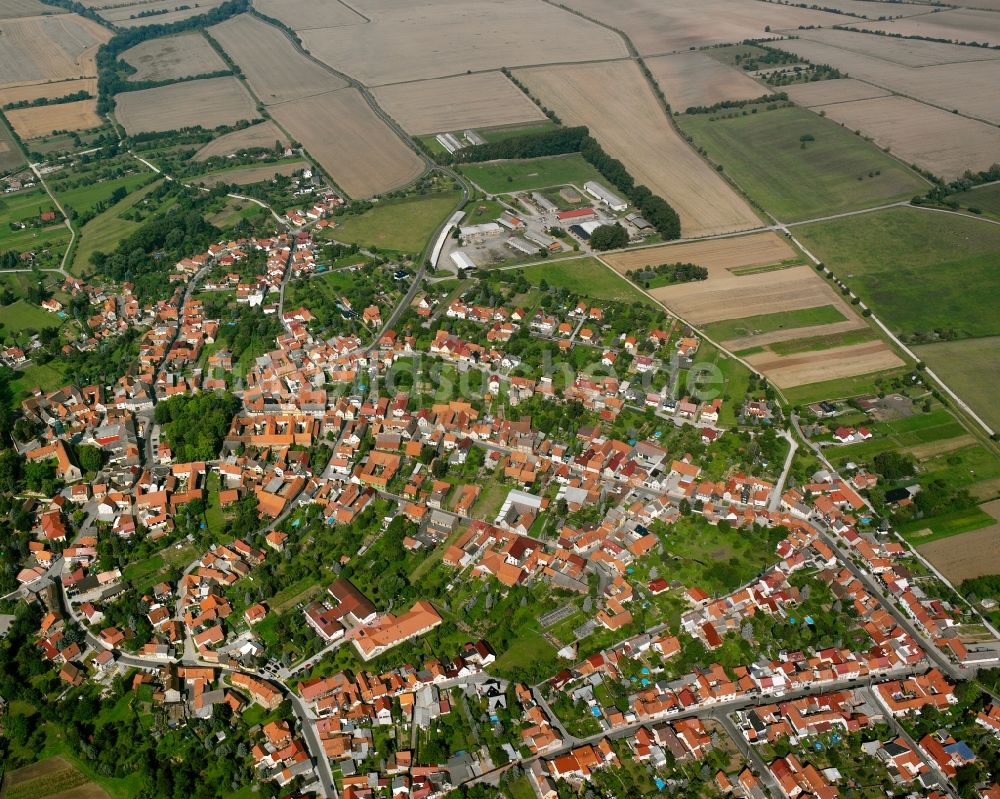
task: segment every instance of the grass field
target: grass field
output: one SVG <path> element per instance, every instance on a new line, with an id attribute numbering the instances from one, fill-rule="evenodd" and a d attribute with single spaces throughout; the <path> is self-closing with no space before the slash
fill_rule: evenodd
<path id="1" fill-rule="evenodd" d="M 980 210 L 985 216 L 1000 219 L 1000 184 L 994 184 L 949 196 L 949 199 L 960 203 L 964 209 L 975 208 Z"/>
<path id="2" fill-rule="evenodd" d="M 877 392 L 881 381 L 891 377 L 900 372 L 887 372 L 883 371 L 819 382 L 784 389 L 783 393 L 788 401 L 792 405 L 813 403 L 826 399 L 844 399 Z"/>
<path id="3" fill-rule="evenodd" d="M 875 332 L 866 327 L 843 332 L 814 336 L 770 343 L 767 347 L 774 353 L 784 356 L 806 352 L 819 351 L 831 348 L 859 344 L 875 340 L 877 336 Z"/>
<path id="4" fill-rule="evenodd" d="M 23 300 L 18 300 L 12 304 L 3 307 L 0 317 L 4 332 L 21 332 L 28 329 L 38 331 L 47 327 L 58 327 L 63 323 L 60 318 L 42 309 Z"/>
<path id="5" fill-rule="evenodd" d="M 138 223 L 123 219 L 122 216 L 144 197 L 158 184 L 158 180 L 149 185 L 131 193 L 118 203 L 94 217 L 80 231 L 80 237 L 70 268 L 72 274 L 79 275 L 89 264 L 89 259 L 92 253 L 99 251 L 107 253 L 113 251 L 117 244 L 137 227 Z"/>
<path id="6" fill-rule="evenodd" d="M 17 404 L 37 386 L 44 391 L 52 391 L 63 386 L 68 382 L 64 367 L 56 362 L 42 365 L 32 365 L 23 370 L 16 372 L 18 378 L 11 382 L 12 401 Z"/>
<path id="7" fill-rule="evenodd" d="M 910 197 L 926 189 L 926 183 L 876 147 L 832 122 L 804 109 L 786 108 L 727 119 L 713 119 L 711 115 L 679 116 L 677 121 L 682 130 L 693 137 L 695 144 L 704 147 L 712 160 L 723 165 L 726 173 L 761 206 L 783 221 L 795 221 L 873 206 Z M 802 142 L 802 137 L 809 136 L 814 140 Z"/>
<path id="8" fill-rule="evenodd" d="M 529 668 L 540 662 L 549 663 L 553 672 L 557 670 L 558 660 L 555 649 L 539 632 L 529 631 L 523 636 L 512 641 L 508 649 L 500 655 L 490 669 L 494 673 L 501 675 L 515 669 Z"/>
<path id="9" fill-rule="evenodd" d="M 917 355 L 991 426 L 1000 431 L 1000 405 L 995 401 L 1000 388 L 1000 337 L 988 337 L 958 341 L 937 343 L 914 348 Z"/>
<path id="10" fill-rule="evenodd" d="M 570 184 L 581 185 L 590 180 L 603 180 L 600 174 L 577 153 L 558 157 L 507 161 L 465 165 L 459 167 L 459 171 L 489 193 L 498 194 Z"/>
<path id="11" fill-rule="evenodd" d="M 362 215 L 338 217 L 338 226 L 330 231 L 330 237 L 340 242 L 416 255 L 422 251 L 438 226 L 454 211 L 459 196 L 454 191 L 380 202 Z"/>
<path id="12" fill-rule="evenodd" d="M 807 308 L 721 321 L 705 325 L 704 329 L 707 334 L 718 341 L 722 341 L 756 334 L 803 327 L 841 322 L 845 320 L 845 316 L 831 304 L 812 308 Z"/>
<path id="13" fill-rule="evenodd" d="M 98 203 L 108 200 L 117 188 L 123 188 L 130 193 L 154 179 L 154 174 L 150 172 L 141 172 L 114 179 L 92 183 L 61 190 L 56 189 L 56 193 L 63 205 L 80 213 L 85 212 L 95 207 Z"/>
<path id="14" fill-rule="evenodd" d="M 916 520 L 900 525 L 897 530 L 912 544 L 919 545 L 979 529 L 995 524 L 995 520 L 977 506 L 955 511 L 930 518 Z"/>
<path id="15" fill-rule="evenodd" d="M 56 208 L 43 187 L 36 188 L 0 196 L 0 249 L 9 249 L 14 248 L 11 242 L 15 239 L 23 235 L 25 231 L 18 231 L 12 230 L 9 223 L 18 223 L 36 219 L 43 213 Z M 45 229 L 32 229 L 27 232 L 38 232 Z M 53 227 L 59 227 L 58 223 Z"/>
<path id="16" fill-rule="evenodd" d="M 841 465 L 851 461 L 861 461 L 869 459 L 880 452 L 903 449 L 951 439 L 965 435 L 965 430 L 948 411 L 942 408 L 937 408 L 928 413 L 923 413 L 886 422 L 869 424 L 875 434 L 871 440 L 845 446 L 830 447 L 825 450 L 827 456 L 834 464 Z"/>
<path id="17" fill-rule="evenodd" d="M 5 119 L 0 114 L 0 175 L 13 170 L 25 164 L 25 159 L 21 150 L 12 135 Z"/>
<path id="18" fill-rule="evenodd" d="M 613 271 L 594 258 L 586 257 L 569 259 L 534 265 L 523 269 L 524 276 L 531 283 L 538 285 L 544 279 L 550 287 L 566 288 L 595 300 L 605 300 L 655 305 L 655 303 L 621 278 Z"/>
<path id="19" fill-rule="evenodd" d="M 796 236 L 841 279 L 845 281 L 888 326 L 899 334 L 930 333 L 935 330 L 954 331 L 958 337 L 1000 335 L 1000 316 L 994 312 L 1000 305 L 1000 284 L 996 271 L 996 254 L 1000 249 L 1000 226 L 955 215 L 908 208 L 898 208 L 796 228 Z"/>

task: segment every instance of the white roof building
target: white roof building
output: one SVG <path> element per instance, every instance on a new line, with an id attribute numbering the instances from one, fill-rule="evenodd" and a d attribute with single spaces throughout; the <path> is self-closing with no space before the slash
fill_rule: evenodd
<path id="1" fill-rule="evenodd" d="M 612 192 L 601 184 L 595 181 L 590 181 L 584 184 L 584 188 L 587 193 L 614 211 L 622 211 L 628 208 L 628 202 Z"/>

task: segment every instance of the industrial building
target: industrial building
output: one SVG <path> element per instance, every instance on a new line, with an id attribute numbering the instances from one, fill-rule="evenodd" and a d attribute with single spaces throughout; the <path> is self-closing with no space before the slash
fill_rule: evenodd
<path id="1" fill-rule="evenodd" d="M 561 249 L 561 243 L 555 238 L 539 231 L 529 229 L 525 231 L 524 236 L 528 241 L 532 242 L 540 247 L 553 251 L 557 251 Z"/>
<path id="2" fill-rule="evenodd" d="M 482 145 L 487 143 L 486 139 L 484 138 L 474 130 L 465 130 L 464 135 L 465 139 L 472 145 Z"/>
<path id="3" fill-rule="evenodd" d="M 615 212 L 622 211 L 628 208 L 629 204 L 623 199 L 596 181 L 588 181 L 584 186 L 584 190 L 590 195 L 602 203 Z"/>
<path id="4" fill-rule="evenodd" d="M 450 133 L 442 133 L 435 136 L 436 141 L 451 154 L 452 154 L 466 146 L 456 137 Z"/>
<path id="5" fill-rule="evenodd" d="M 539 250 L 539 246 L 530 242 L 523 238 L 519 237 L 511 237 L 504 243 L 512 249 L 527 255 L 532 255 L 537 254 Z"/>
<path id="6" fill-rule="evenodd" d="M 450 258 L 459 270 L 475 269 L 476 265 L 466 253 L 462 251 L 456 251 L 450 254 Z"/>
<path id="7" fill-rule="evenodd" d="M 500 235 L 504 230 L 498 222 L 489 222 L 480 224 L 460 227 L 460 237 L 463 243 L 482 241 L 486 239 Z"/>
<path id="8" fill-rule="evenodd" d="M 546 213 L 558 210 L 556 205 L 538 192 L 532 192 L 530 196 L 532 201 L 539 209 Z"/>

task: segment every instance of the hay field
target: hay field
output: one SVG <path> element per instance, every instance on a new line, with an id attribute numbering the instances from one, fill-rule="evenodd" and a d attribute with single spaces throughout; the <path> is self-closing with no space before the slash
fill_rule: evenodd
<path id="1" fill-rule="evenodd" d="M 915 42 L 916 46 L 931 46 L 953 48 L 969 56 L 961 63 L 944 63 L 918 68 L 912 68 L 871 56 L 865 55 L 820 42 L 797 39 L 775 42 L 773 46 L 796 54 L 813 62 L 829 64 L 857 79 L 918 100 L 995 124 L 1000 124 L 1000 93 L 995 90 L 1000 83 L 1000 51 L 921 42 Z M 888 37 L 870 36 L 877 43 L 898 41 Z"/>
<path id="2" fill-rule="evenodd" d="M 641 55 L 662 54 L 694 47 L 743 41 L 748 38 L 768 38 L 772 35 L 764 29 L 768 26 L 774 30 L 803 26 L 843 24 L 850 19 L 842 15 L 766 2 L 746 2 L 742 0 L 700 0 L 697 4 L 684 0 L 617 0 L 613 4 L 603 0 L 563 0 L 565 5 L 589 17 L 624 31 L 629 37 Z"/>
<path id="3" fill-rule="evenodd" d="M 790 85 L 782 88 L 796 104 L 812 108 L 819 107 L 835 103 L 847 102 L 887 96 L 889 92 L 878 87 L 854 79 L 846 78 Z"/>
<path id="4" fill-rule="evenodd" d="M 669 201 L 680 216 L 684 237 L 698 237 L 759 227 L 761 223 L 751 208 L 674 130 L 636 64 L 630 61 L 535 68 L 517 71 L 518 76 L 546 106 L 555 110 L 567 125 L 587 125 L 593 135 L 611 155 L 621 160 L 637 182 Z"/>
<path id="5" fill-rule="evenodd" d="M 163 131 L 199 126 L 209 129 L 224 125 L 231 125 L 242 120 L 257 120 L 256 103 L 239 81 L 233 77 L 221 77 L 212 79 L 191 81 L 145 90 L 121 93 L 115 97 L 115 115 L 129 134 L 151 131 Z"/>
<path id="6" fill-rule="evenodd" d="M 195 76 L 229 69 L 224 61 L 199 32 L 192 32 L 177 36 L 147 40 L 124 52 L 120 58 L 137 69 L 136 73 L 129 77 L 129 81 L 160 81 Z"/>
<path id="7" fill-rule="evenodd" d="M 5 0 L 0 5 L 0 19 L 5 19 L 65 13 L 61 8 L 44 4 L 38 0 Z"/>
<path id="8" fill-rule="evenodd" d="M 960 9 L 952 9 L 900 20 L 860 23 L 858 27 L 906 36 L 923 36 L 957 42 L 975 42 L 993 45 L 1000 44 L 1000 18 L 995 12 L 978 10 Z"/>
<path id="9" fill-rule="evenodd" d="M 651 289 L 648 293 L 683 318 L 697 325 L 720 321 L 828 305 L 833 305 L 848 319 L 854 312 L 814 270 L 806 266 L 796 266 L 785 269 L 738 276 L 719 270 L 706 280 Z"/>
<path id="10" fill-rule="evenodd" d="M 94 22 L 74 13 L 0 21 L 0 88 L 34 82 L 55 81 L 96 76 L 95 56 L 98 46 L 111 38 L 111 32 Z"/>
<path id="11" fill-rule="evenodd" d="M 752 99 L 771 93 L 771 89 L 758 83 L 741 70 L 727 65 L 702 52 L 690 51 L 661 57 L 648 59 L 646 63 L 666 97 L 673 111 L 683 112 L 694 106 L 710 106 L 722 101 Z"/>
<path id="12" fill-rule="evenodd" d="M 29 101 L 43 97 L 51 99 L 61 97 L 81 91 L 87 91 L 92 95 L 96 95 L 96 79 L 91 78 L 36 84 L 0 89 L 0 105 L 25 101 Z"/>
<path id="13" fill-rule="evenodd" d="M 601 259 L 621 274 L 634 270 L 666 263 L 693 263 L 708 269 L 710 274 L 708 283 L 717 277 L 731 277 L 730 270 L 748 267 L 767 266 L 796 258 L 797 254 L 782 237 L 771 231 L 767 231 L 743 236 L 634 249 L 601 256 Z"/>
<path id="14" fill-rule="evenodd" d="M 1000 430 L 1000 405 L 995 401 L 1000 389 L 1000 336 L 934 343 L 913 348 L 917 355 L 985 421 L 995 430 Z"/>
<path id="15" fill-rule="evenodd" d="M 101 18 L 120 28 L 132 28 L 155 24 L 168 24 L 204 14 L 216 6 L 221 5 L 222 0 L 198 0 L 197 5 L 183 0 L 156 0 L 158 1 L 118 7 L 106 7 L 96 11 Z M 160 12 L 147 16 L 139 16 L 140 13 L 151 11 Z"/>
<path id="16" fill-rule="evenodd" d="M 253 0 L 253 5 L 260 13 L 277 20 L 298 31 L 316 28 L 324 28 L 365 24 L 368 20 L 338 0 Z"/>
<path id="17" fill-rule="evenodd" d="M 365 25 L 301 31 L 304 46 L 317 58 L 369 86 L 440 77 L 494 69 L 526 65 L 626 57 L 628 53 L 619 35 L 539 0 L 506 0 L 500 3 L 489 0 L 427 0 L 418 4 L 407 0 L 352 0 L 351 6 L 372 21 Z"/>
<path id="18" fill-rule="evenodd" d="M 803 39 L 830 45 L 846 51 L 890 62 L 900 66 L 919 67 L 974 61 L 996 60 L 1000 55 L 985 49 L 964 47 L 952 44 L 891 37 L 854 31 L 827 29 L 817 29 L 795 33 Z"/>
<path id="19" fill-rule="evenodd" d="M 242 14 L 212 27 L 208 31 L 238 65 L 255 93 L 267 105 L 285 102 L 343 88 L 348 84 L 299 52 L 281 29 L 246 14 Z"/>
<path id="20" fill-rule="evenodd" d="M 958 179 L 967 169 L 982 170 L 997 162 L 1000 151 L 1000 131 L 995 127 L 941 110 L 903 97 L 894 96 L 825 106 L 827 117 L 871 137 L 879 147 L 889 147 L 896 156 L 910 163 L 915 163 L 934 174 L 947 180 Z"/>
<path id="21" fill-rule="evenodd" d="M 192 183 L 208 186 L 213 186 L 221 183 L 230 184 L 246 185 L 271 180 L 277 175 L 290 176 L 296 172 L 309 168 L 309 163 L 301 160 L 282 163 L 266 164 L 255 166 L 247 166 L 203 175 L 191 178 Z"/>
<path id="22" fill-rule="evenodd" d="M 96 101 L 91 99 L 51 105 L 12 110 L 4 112 L 10 124 L 23 140 L 39 138 L 58 130 L 75 131 L 100 127 L 104 122 L 96 112 Z"/>
<path id="23" fill-rule="evenodd" d="M 874 373 L 900 367 L 905 364 L 883 340 L 874 341 L 785 356 L 764 352 L 747 356 L 745 360 L 780 388 L 787 388 Z"/>
<path id="24" fill-rule="evenodd" d="M 528 97 L 500 72 L 488 72 L 440 79 L 381 86 L 373 92 L 378 103 L 409 133 L 419 135 L 481 127 L 491 127 L 546 120 L 545 116 Z"/>
<path id="25" fill-rule="evenodd" d="M 403 186 L 423 173 L 424 163 L 373 110 L 358 91 L 352 88 L 273 106 L 270 110 L 273 117 L 291 136 L 300 142 L 346 193 L 355 198 L 366 198 Z"/>
<path id="26" fill-rule="evenodd" d="M 1000 573 L 1000 499 L 979 506 L 982 510 L 997 520 L 997 523 L 980 529 L 940 539 L 917 547 L 918 551 L 926 558 L 952 582 L 956 584 L 966 579 L 992 574 Z"/>
<path id="27" fill-rule="evenodd" d="M 272 148 L 277 140 L 284 145 L 288 144 L 287 137 L 272 121 L 268 120 L 243 129 L 224 134 L 208 143 L 195 153 L 194 160 L 199 161 L 215 156 L 227 155 L 245 150 L 264 148 Z"/>

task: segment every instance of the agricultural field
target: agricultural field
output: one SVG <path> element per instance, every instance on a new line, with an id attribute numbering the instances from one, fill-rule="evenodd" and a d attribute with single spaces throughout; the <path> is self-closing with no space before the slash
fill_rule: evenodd
<path id="1" fill-rule="evenodd" d="M 635 180 L 668 201 L 680 216 L 683 236 L 688 237 L 704 236 L 758 227 L 760 222 L 750 206 L 676 133 L 637 65 L 630 61 L 536 68 L 519 71 L 518 76 L 546 106 L 553 109 L 567 125 L 586 125 L 608 153 L 622 161 Z"/>
<path id="2" fill-rule="evenodd" d="M 726 100 L 749 100 L 772 92 L 768 87 L 759 83 L 741 70 L 722 63 L 703 52 L 688 51 L 665 56 L 647 59 L 646 63 L 674 112 L 683 112 L 693 106 L 710 106 Z"/>
<path id="3" fill-rule="evenodd" d="M 1000 18 L 993 12 L 981 10 L 951 9 L 929 14 L 899 20 L 859 23 L 857 27 L 905 37 L 925 37 L 955 42 L 974 42 L 996 45 L 1000 44 Z"/>
<path id="4" fill-rule="evenodd" d="M 227 65 L 199 31 L 175 36 L 147 40 L 124 52 L 120 58 L 137 70 L 129 77 L 129 81 L 163 81 L 228 70 Z"/>
<path id="5" fill-rule="evenodd" d="M 209 130 L 222 125 L 232 125 L 243 120 L 254 120 L 258 118 L 256 105 L 239 80 L 233 77 L 222 77 L 210 79 L 184 82 L 146 90 L 126 92 L 115 97 L 115 115 L 129 134 L 154 131 L 165 131 L 199 126 Z"/>
<path id="6" fill-rule="evenodd" d="M 169 24 L 202 14 L 221 4 L 222 0 L 199 0 L 195 5 L 181 0 L 154 0 L 156 1 L 130 5 L 108 4 L 96 11 L 101 18 L 119 28 L 131 28 L 154 24 Z M 139 16 L 145 12 L 147 16 Z"/>
<path id="7" fill-rule="evenodd" d="M 96 101 L 91 99 L 12 110 L 4 112 L 9 123 L 23 140 L 30 140 L 46 136 L 56 131 L 78 131 L 100 127 L 104 121 L 96 112 Z"/>
<path id="8" fill-rule="evenodd" d="M 1 114 L 0 117 L 0 174 L 5 174 L 23 166 L 26 162 L 20 147 L 14 139 L 8 126 Z"/>
<path id="9" fill-rule="evenodd" d="M 993 500 L 969 511 L 960 512 L 962 518 L 940 520 L 943 526 L 936 530 L 932 527 L 932 532 L 937 534 L 936 540 L 920 545 L 918 535 L 907 536 L 923 555 L 955 585 L 966 579 L 1000 572 L 1000 500 Z M 978 526 L 963 530 L 969 524 Z"/>
<path id="10" fill-rule="evenodd" d="M 110 799 L 109 794 L 101 787 L 92 781 L 76 767 L 61 757 L 49 757 L 14 771 L 6 775 L 2 795 L 4 799 L 48 799 L 49 797 L 87 799 Z"/>
<path id="11" fill-rule="evenodd" d="M 351 88 L 281 104 L 271 108 L 271 115 L 292 137 L 301 142 L 308 152 L 347 194 L 355 198 L 367 198 L 401 187 L 415 180 L 424 171 L 424 162 L 372 109 L 359 91 Z"/>
<path id="12" fill-rule="evenodd" d="M 222 156 L 261 148 L 272 149 L 277 142 L 286 147 L 289 143 L 287 137 L 270 119 L 248 127 L 225 134 L 212 140 L 196 152 L 194 156 L 195 161 L 205 160 L 214 156 Z"/>
<path id="13" fill-rule="evenodd" d="M 348 83 L 299 52 L 282 30 L 246 14 L 240 14 L 208 29 L 208 33 L 216 40 L 239 67 L 256 96 L 266 105 L 275 104 L 345 88 Z"/>
<path id="14" fill-rule="evenodd" d="M 381 202 L 362 214 L 337 217 L 337 227 L 330 230 L 329 237 L 339 242 L 415 255 L 422 251 L 439 225 L 454 211 L 458 201 L 458 194 L 454 192 L 445 192 Z"/>
<path id="15" fill-rule="evenodd" d="M 372 21 L 364 25 L 307 30 L 300 33 L 304 45 L 316 58 L 370 86 L 441 77 L 523 65 L 626 57 L 628 50 L 617 35 L 541 0 L 509 0 L 503 3 L 475 0 L 459 3 L 437 0 L 417 4 L 396 0 L 352 0 L 351 7 Z"/>
<path id="16" fill-rule="evenodd" d="M 96 79 L 91 78 L 35 84 L 0 89 L 0 106 L 23 101 L 29 101 L 44 97 L 50 99 L 58 98 L 81 91 L 86 91 L 92 95 L 96 94 Z"/>
<path id="17" fill-rule="evenodd" d="M 682 130 L 707 151 L 709 158 L 723 165 L 727 174 L 757 203 L 781 221 L 795 221 L 878 205 L 909 198 L 926 190 L 927 182 L 869 143 L 807 110 L 798 108 L 781 109 L 731 117 L 702 114 L 677 117 L 677 121 Z M 845 104 L 830 108 L 831 117 Z"/>
<path id="18" fill-rule="evenodd" d="M 63 9 L 42 3 L 38 0 L 5 0 L 0 9 L 0 19 L 25 17 L 64 13 Z"/>
<path id="19" fill-rule="evenodd" d="M 650 299 L 621 278 L 596 258 L 584 257 L 559 260 L 527 267 L 521 270 L 527 280 L 531 283 L 537 285 L 543 280 L 551 287 L 564 288 L 597 301 L 601 300 L 642 304 L 651 304 Z"/>
<path id="20" fill-rule="evenodd" d="M 57 14 L 50 16 L 43 16 L 0 21 L 0 40 L 5 44 L 0 50 L 0 88 L 34 82 L 57 81 L 96 76 L 95 56 L 98 46 L 111 38 L 111 32 L 94 22 L 75 14 Z"/>
<path id="21" fill-rule="evenodd" d="M 855 291 L 892 330 L 905 338 L 915 334 L 931 336 L 935 330 L 950 331 L 958 338 L 1000 335 L 1000 319 L 994 311 L 1000 304 L 1000 282 L 996 278 L 996 254 L 1000 248 L 1000 227 L 977 219 L 912 208 L 897 208 L 795 228 L 796 237 Z"/>
<path id="22" fill-rule="evenodd" d="M 857 329 L 868 329 L 856 315 L 845 313 L 833 305 L 822 305 L 815 307 L 727 320 L 706 325 L 704 330 L 712 338 L 723 343 L 730 350 L 739 351 L 755 347 L 760 347 L 802 338 L 808 339 L 813 336 L 829 336 Z"/>
<path id="23" fill-rule="evenodd" d="M 489 194 L 501 194 L 570 184 L 580 187 L 589 180 L 604 180 L 598 171 L 577 154 L 548 158 L 515 160 L 478 164 L 461 165 L 458 170 Z"/>
<path id="24" fill-rule="evenodd" d="M 290 176 L 296 172 L 309 168 L 309 163 L 300 159 L 294 159 L 289 161 L 247 166 L 213 172 L 190 178 L 190 182 L 206 186 L 214 186 L 221 183 L 230 184 L 247 185 L 272 180 L 276 175 Z"/>
<path id="25" fill-rule="evenodd" d="M 368 20 L 338 0 L 328 0 L 321 2 L 314 0 L 254 0 L 253 7 L 262 14 L 277 20 L 296 30 L 316 29 L 365 24 Z"/>
<path id="26" fill-rule="evenodd" d="M 80 236 L 69 269 L 72 273 L 79 276 L 89 265 L 89 258 L 94 251 L 101 251 L 107 253 L 113 251 L 119 241 L 128 236 L 139 224 L 123 218 L 122 216 L 143 200 L 159 181 L 155 181 L 149 185 L 131 193 L 122 200 L 99 214 L 85 224 L 79 232 Z"/>
<path id="27" fill-rule="evenodd" d="M 882 339 L 785 355 L 769 352 L 757 353 L 745 356 L 745 360 L 759 372 L 767 376 L 769 380 L 780 388 L 794 387 L 808 384 L 881 372 L 898 368 L 905 365 L 901 358 Z"/>
<path id="28" fill-rule="evenodd" d="M 706 0 L 693 4 L 680 0 L 624 0 L 611 4 L 601 0 L 564 0 L 567 7 L 624 32 L 631 40 L 641 55 L 652 55 L 693 48 L 773 36 L 766 31 L 803 26 L 844 24 L 846 18 L 841 15 L 776 3 L 744 2 L 737 0 Z"/>
<path id="29" fill-rule="evenodd" d="M 805 107 L 816 108 L 831 104 L 889 96 L 888 91 L 864 82 L 850 78 L 837 79 L 796 84 L 783 88 L 793 102 Z"/>
<path id="30" fill-rule="evenodd" d="M 823 108 L 828 118 L 871 138 L 875 144 L 945 180 L 956 180 L 967 170 L 985 170 L 995 163 L 1000 147 L 1000 131 L 993 125 L 953 114 L 907 98 L 894 96 L 834 104 Z M 948 146 L 942 147 L 942 142 L 949 142 Z"/>
<path id="31" fill-rule="evenodd" d="M 949 196 L 947 200 L 958 202 L 964 209 L 974 209 L 986 216 L 991 217 L 1000 221 L 1000 184 L 992 184 Z"/>
<path id="32" fill-rule="evenodd" d="M 531 100 L 501 72 L 486 72 L 477 74 L 381 86 L 373 92 L 378 103 L 410 134 L 419 135 L 472 128 L 504 126 L 545 120 L 545 116 Z"/>
<path id="33" fill-rule="evenodd" d="M 995 430 L 1000 430 L 1000 407 L 996 400 L 1000 387 L 1000 337 L 989 337 L 936 343 L 913 348 L 917 356 L 982 418 Z"/>

